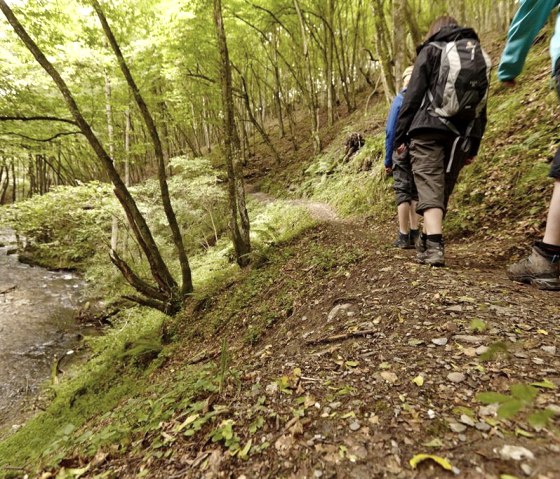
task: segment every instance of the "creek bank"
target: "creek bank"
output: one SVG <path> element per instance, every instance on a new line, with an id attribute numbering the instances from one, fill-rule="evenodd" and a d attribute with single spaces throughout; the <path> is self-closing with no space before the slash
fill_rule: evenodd
<path id="1" fill-rule="evenodd" d="M 81 291 L 84 285 L 83 280 L 73 273 L 66 271 L 51 271 L 21 263 L 16 254 L 10 254 L 14 248 L 15 239 L 11 232 L 4 230 L 0 234 L 0 267 L 0 362 L 3 366 L 0 370 L 0 433 L 6 433 L 27 415 L 23 410 L 29 409 L 31 399 L 38 397 L 42 384 L 52 376 L 56 376 L 52 365 L 58 365 L 57 369 L 66 368 L 73 355 L 67 353 L 76 349 L 86 327 L 75 320 L 77 310 L 81 303 Z"/>

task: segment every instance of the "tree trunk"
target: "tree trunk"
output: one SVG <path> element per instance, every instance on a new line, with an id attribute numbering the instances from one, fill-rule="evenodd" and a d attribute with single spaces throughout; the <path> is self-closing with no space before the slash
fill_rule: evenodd
<path id="1" fill-rule="evenodd" d="M 124 209 L 137 240 L 147 258 L 153 278 L 158 286 L 151 286 L 126 269 L 116 254 L 112 255 L 112 259 L 132 286 L 151 300 L 153 306 L 168 314 L 175 314 L 181 308 L 181 299 L 177 293 L 177 285 L 163 259 L 145 219 L 140 212 L 134 200 L 117 171 L 111 158 L 85 119 L 67 85 L 58 72 L 45 56 L 15 16 L 4 0 L 0 0 L 0 8 L 17 34 L 38 62 L 54 81 L 62 95 L 72 116 L 102 164 L 114 187 L 114 191 Z"/>
<path id="2" fill-rule="evenodd" d="M 322 148 L 319 132 L 319 125 L 317 120 L 318 116 L 318 107 L 312 71 L 311 62 L 304 19 L 298 0 L 293 0 L 294 6 L 296 10 L 298 17 L 301 31 L 303 55 L 307 72 L 306 76 L 308 84 L 308 103 L 310 116 L 312 121 L 312 136 L 314 148 L 316 154 L 320 152 Z"/>
<path id="3" fill-rule="evenodd" d="M 261 137 L 263 141 L 267 146 L 270 150 L 275 160 L 276 164 L 280 164 L 281 159 L 270 138 L 261 124 L 257 120 L 252 111 L 251 105 L 247 89 L 246 78 L 240 73 L 239 73 L 243 88 L 242 92 L 243 100 L 249 119 L 254 127 Z"/>
<path id="4" fill-rule="evenodd" d="M 193 289 L 191 271 L 179 225 L 171 203 L 167 181 L 167 177 L 165 159 L 162 144 L 153 119 L 132 75 L 124 59 L 123 55 L 104 14 L 99 4 L 98 0 L 91 0 L 93 6 L 99 18 L 106 36 L 117 58 L 119 65 L 124 76 L 138 106 L 151 138 L 153 145 L 158 168 L 158 177 L 162 201 L 165 214 L 170 228 L 173 241 L 177 251 L 182 274 L 182 283 L 180 292 L 182 301 L 186 300 L 186 296 L 192 293 Z"/>
<path id="5" fill-rule="evenodd" d="M 235 125 L 231 67 L 230 63 L 225 30 L 223 22 L 221 0 L 214 0 L 213 4 L 214 10 L 214 20 L 216 35 L 220 57 L 220 74 L 222 94 L 225 153 L 226 168 L 228 175 L 228 194 L 231 213 L 230 226 L 237 262 L 242 267 L 247 266 L 250 261 L 249 255 L 251 251 L 250 236 L 250 224 L 245 202 L 245 193 L 243 176 L 240 161 L 240 144 Z"/>
<path id="6" fill-rule="evenodd" d="M 395 85 L 396 91 L 400 91 L 402 87 L 402 75 L 406 67 L 407 57 L 407 43 L 406 20 L 406 0 L 393 0 L 393 34 L 394 70 Z"/>

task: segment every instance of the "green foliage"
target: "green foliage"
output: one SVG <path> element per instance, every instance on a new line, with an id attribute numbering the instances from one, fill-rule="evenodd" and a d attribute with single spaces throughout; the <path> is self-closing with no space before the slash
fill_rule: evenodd
<path id="1" fill-rule="evenodd" d="M 23 255 L 31 255 L 33 261 L 51 268 L 74 268 L 82 270 L 90 264 L 97 251 L 109 242 L 111 216 L 114 210 L 114 205 L 108 185 L 95 182 L 73 187 L 57 187 L 47 194 L 41 196 L 37 195 L 26 201 L 0 208 L 0 220 L 15 231 L 20 239 Z"/>
<path id="2" fill-rule="evenodd" d="M 510 385 L 510 394 L 503 394 L 491 391 L 478 393 L 475 399 L 485 404 L 499 404 L 497 414 L 500 419 L 512 419 L 518 415 L 522 410 L 529 409 L 534 409 L 537 398 L 539 394 L 539 390 L 533 385 L 541 383 L 526 384 L 520 383 Z M 527 422 L 534 428 L 538 430 L 545 427 L 554 414 L 551 410 L 545 409 L 543 410 L 534 410 L 527 416 Z"/>

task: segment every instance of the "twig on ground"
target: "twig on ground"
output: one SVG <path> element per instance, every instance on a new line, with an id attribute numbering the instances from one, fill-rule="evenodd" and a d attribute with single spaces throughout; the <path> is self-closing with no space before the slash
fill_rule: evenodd
<path id="1" fill-rule="evenodd" d="M 340 334 L 327 337 L 310 340 L 306 341 L 306 345 L 315 345 L 329 343 L 343 340 L 355 337 L 360 337 L 369 335 L 377 333 L 379 331 L 372 329 L 367 330 L 363 330 Z"/>

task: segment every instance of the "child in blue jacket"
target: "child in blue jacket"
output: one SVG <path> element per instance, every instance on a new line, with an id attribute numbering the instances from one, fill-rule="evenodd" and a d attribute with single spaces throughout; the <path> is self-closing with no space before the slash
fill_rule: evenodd
<path id="1" fill-rule="evenodd" d="M 556 153 L 551 166 L 550 176 L 555 179 L 553 193 L 548 213 L 547 222 L 544 236 L 542 240 L 535 243 L 529 256 L 521 261 L 512 265 L 508 269 L 508 277 L 515 281 L 532 284 L 541 289 L 560 290 L 560 148 Z M 511 87 L 515 86 L 515 79 L 522 71 L 527 54 L 534 40 L 538 33 L 546 23 L 552 11 L 560 5 L 560 0 L 521 0 L 519 8 L 510 26 L 508 34 L 508 40 L 502 56 L 498 72 L 498 78 L 506 86 Z M 555 30 L 550 46 L 553 75 L 556 82 L 556 87 L 560 97 L 560 12 L 556 20 Z"/>
<path id="2" fill-rule="evenodd" d="M 415 212 L 418 198 L 411 167 L 410 159 L 407 151 L 400 155 L 393 149 L 398 117 L 412 72 L 414 67 L 408 67 L 403 73 L 403 88 L 394 99 L 390 108 L 386 124 L 385 156 L 384 166 L 387 174 L 392 174 L 394 178 L 394 188 L 397 206 L 399 227 L 399 232 L 396 240 L 393 245 L 402 249 L 413 249 L 419 236 L 418 222 L 420 217 Z"/>

